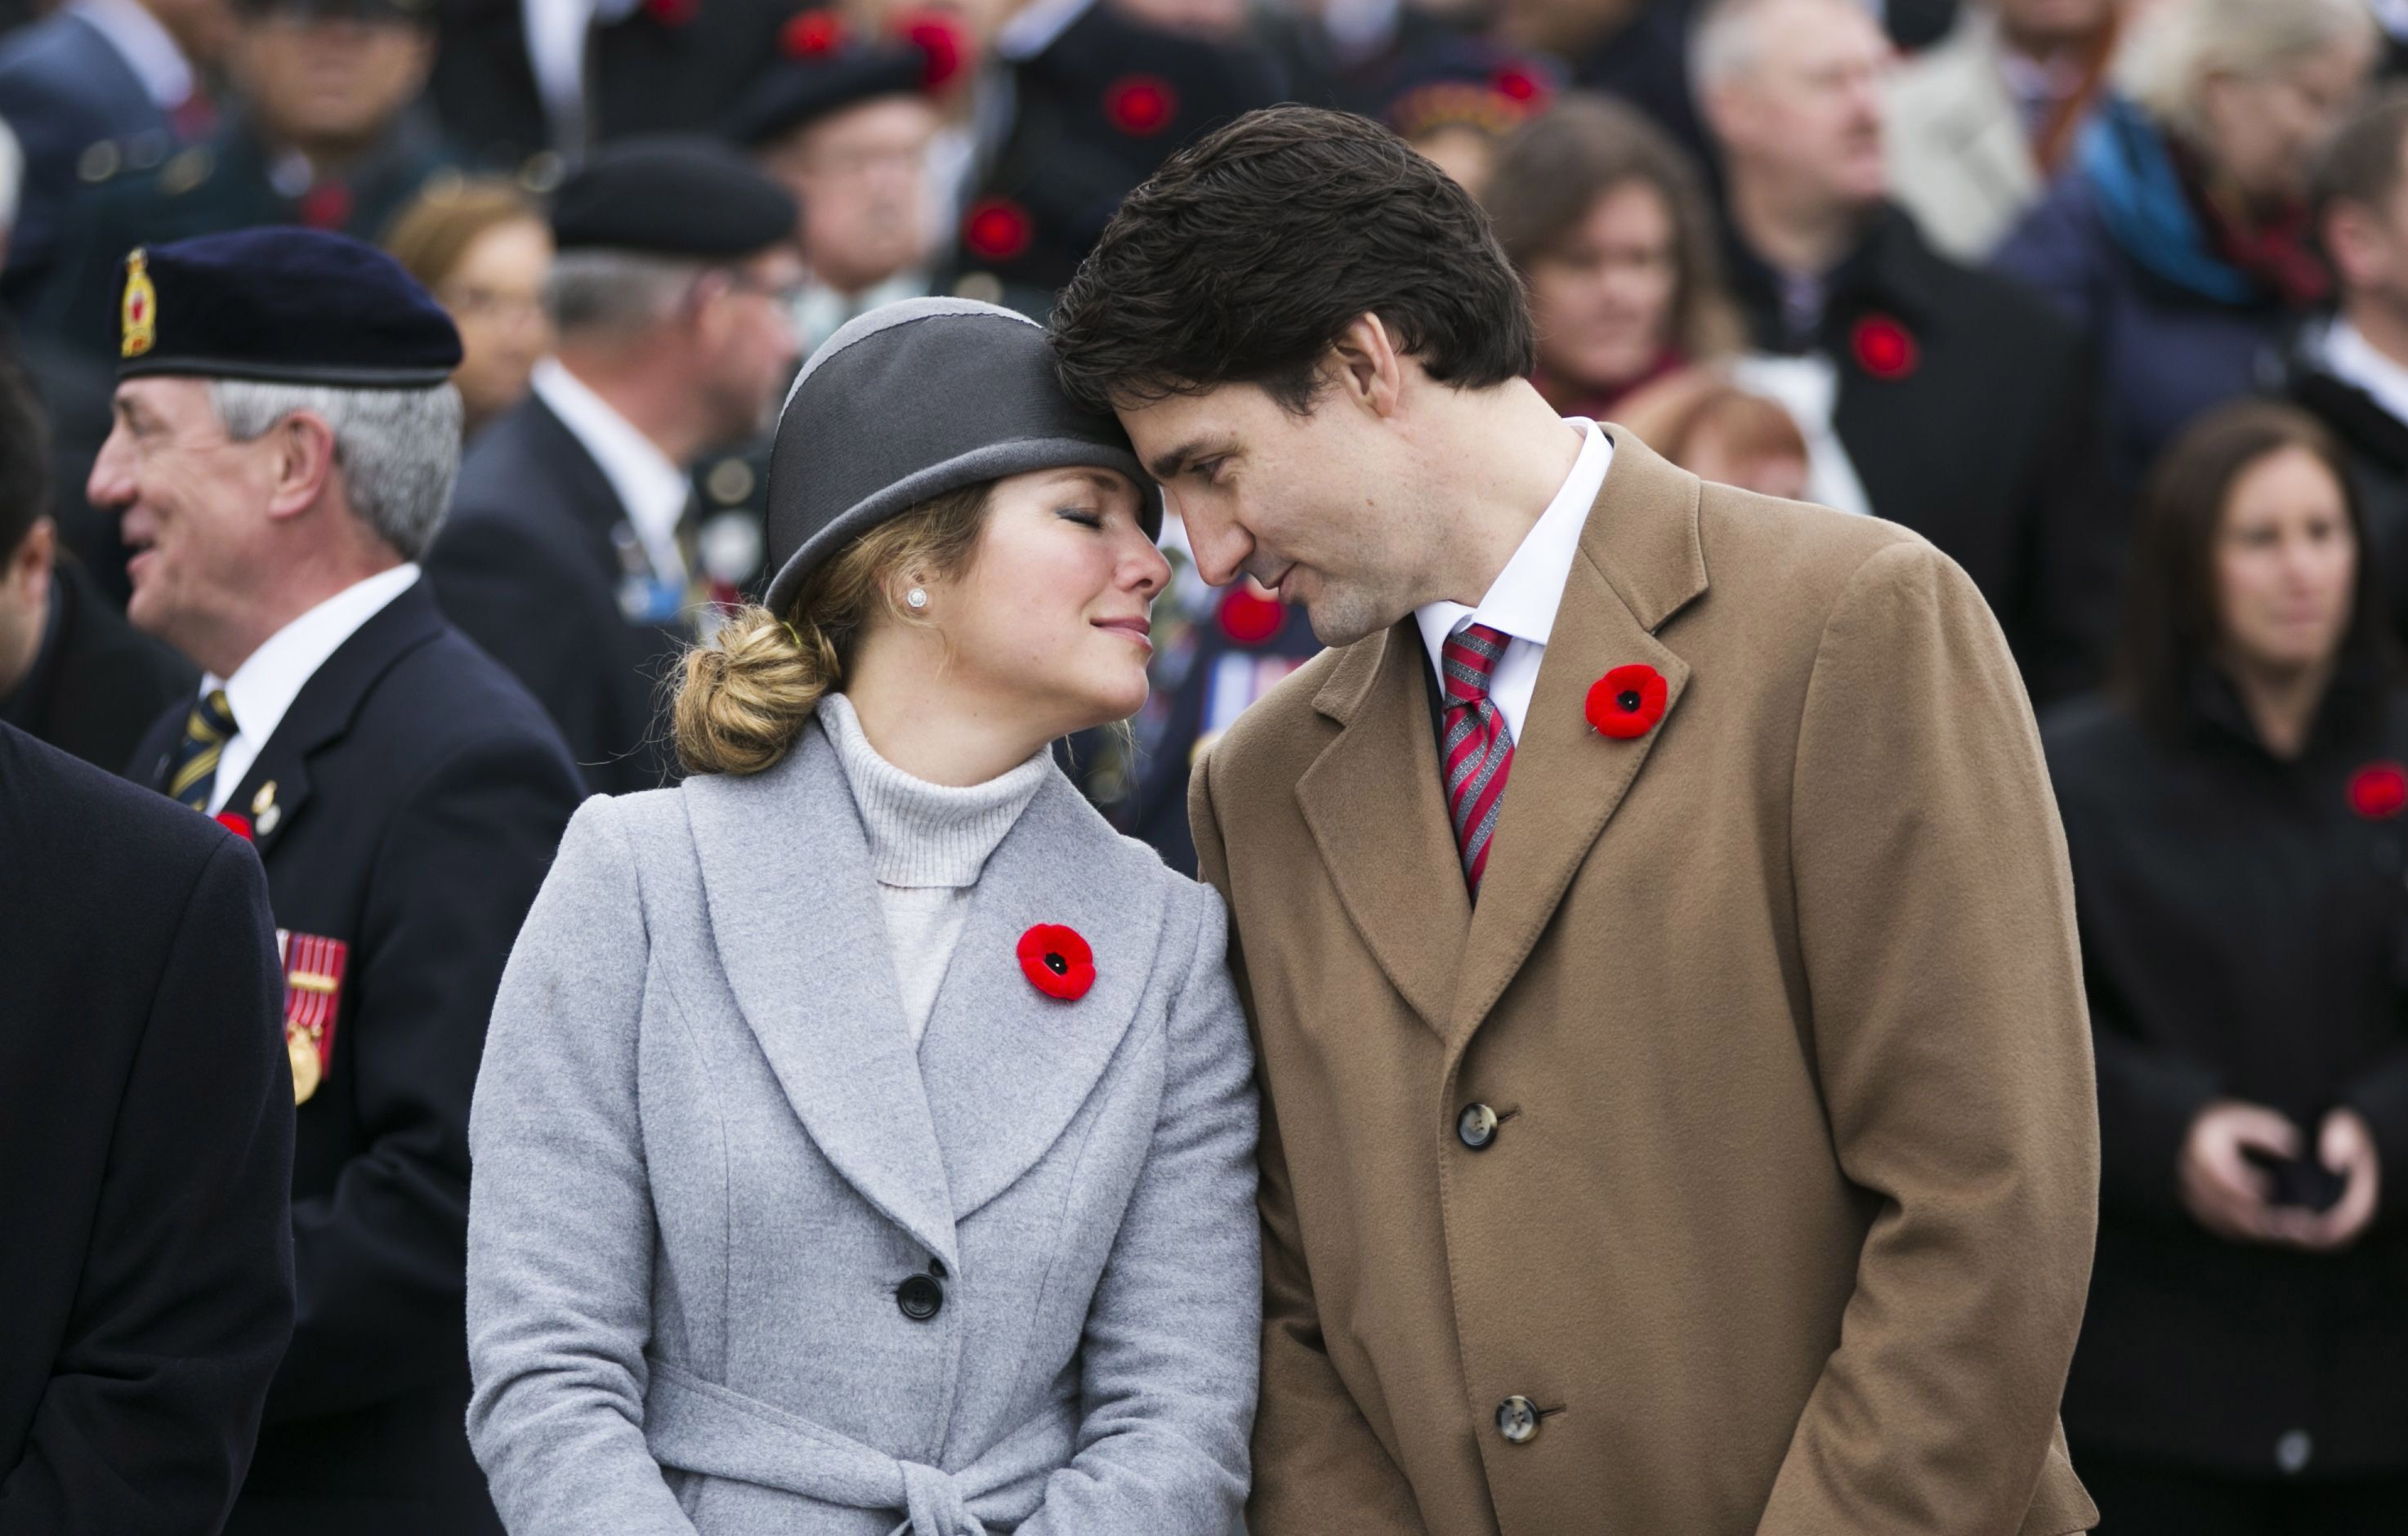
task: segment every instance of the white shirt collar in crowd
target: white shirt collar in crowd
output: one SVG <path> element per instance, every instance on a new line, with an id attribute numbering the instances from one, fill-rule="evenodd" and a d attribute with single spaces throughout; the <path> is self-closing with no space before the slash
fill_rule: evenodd
<path id="1" fill-rule="evenodd" d="M 91 24 L 120 53 L 155 106 L 169 111 L 184 104 L 193 93 L 196 82 L 189 61 L 165 27 L 137 0 L 73 0 L 71 10 Z"/>
<path id="2" fill-rule="evenodd" d="M 1575 562 L 1586 520 L 1605 482 L 1613 445 L 1594 422 L 1574 417 L 1566 423 L 1584 436 L 1583 446 L 1565 482 L 1474 609 L 1442 599 L 1414 610 L 1433 672 L 1442 682 L 1441 652 L 1447 638 L 1474 623 L 1489 625 L 1512 638 L 1491 678 L 1489 695 L 1517 742 L 1521 738 L 1543 653 L 1562 596 Z"/>
<path id="3" fill-rule="evenodd" d="M 2326 333 L 2321 349 L 2325 364 L 2335 376 L 2367 393 L 2389 416 L 2408 424 L 2408 366 L 2380 352 L 2348 320 L 2335 320 Z"/>
<path id="4" fill-rule="evenodd" d="M 208 811 L 213 814 L 223 809 L 309 679 L 363 626 L 420 579 L 420 566 L 408 562 L 355 583 L 294 619 L 255 650 L 229 678 L 204 677 L 199 696 L 223 687 L 237 730 L 222 746 Z"/>
<path id="5" fill-rule="evenodd" d="M 532 380 L 533 391 L 580 441 L 609 480 L 660 579 L 681 588 L 687 573 L 676 535 L 692 493 L 689 478 L 652 441 L 553 357 L 538 363 Z"/>

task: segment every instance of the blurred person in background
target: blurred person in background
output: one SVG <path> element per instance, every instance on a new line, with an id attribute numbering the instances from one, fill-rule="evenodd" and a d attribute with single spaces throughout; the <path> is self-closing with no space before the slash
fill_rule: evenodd
<path id="1" fill-rule="evenodd" d="M 2408 1529 L 2408 1246 L 2400 1218 L 2408 1206 L 2408 720 L 2344 464 L 2329 434 L 2290 407 L 2251 401 L 2221 408 L 2181 435 L 2151 482 L 2136 540 L 2118 688 L 2052 715 L 2043 736 L 2070 851 L 2096 1050 L 2103 1152 L 2101 1220 L 2089 1301 L 2064 1401 L 2064 1424 L 2107 1531 L 2123 1536 L 2358 1536 Z"/>
<path id="2" fill-rule="evenodd" d="M 72 556 L 62 553 L 50 507 L 50 455 L 42 411 L 26 377 L 0 359 L 0 721 L 112 773 L 123 770 L 150 724 L 175 701 L 190 697 L 198 672 L 161 643 L 134 630 Z"/>
<path id="3" fill-rule="evenodd" d="M 1744 342 L 1744 331 L 1722 283 L 1714 217 L 1693 160 L 1667 135 L 1626 104 L 1588 93 L 1566 97 L 1506 143 L 1484 202 L 1505 252 L 1522 275 L 1529 293 L 1540 363 L 1532 382 L 1563 415 L 1620 420 L 1617 410 L 1632 394 L 1689 366 L 1730 355 Z"/>
<path id="4" fill-rule="evenodd" d="M 2340 306 L 2329 323 L 2307 326 L 2294 351 L 2286 387 L 2289 399 L 2318 418 L 2343 447 L 2365 524 L 2367 546 L 2360 556 L 2375 568 L 2386 616 L 2395 635 L 2408 639 L 2408 87 L 2394 87 L 2368 104 L 2343 127 L 2322 153 L 2314 184 L 2316 236 L 2335 272 Z"/>
<path id="5" fill-rule="evenodd" d="M 283 228 L 228 233 L 134 251 L 122 266 L 117 424 L 93 469 L 90 499 L 118 513 L 134 557 L 131 619 L 204 669 L 200 688 L 156 721 L 128 776 L 249 836 L 265 870 L 286 969 L 285 1042 L 296 1120 L 292 1194 L 295 1320 L 229 1536 L 499 1536 L 500 1529 L 462 1429 L 468 1398 L 464 1314 L 470 1096 L 502 967 L 579 796 L 576 775 L 540 709 L 497 664 L 444 624 L 417 566 L 438 524 L 460 450 L 456 331 L 437 305 L 384 253 L 334 233 Z"/>
<path id="6" fill-rule="evenodd" d="M 15 129 L 26 156 L 27 181 L 16 237 L 0 270 L 0 305 L 21 311 L 49 274 L 70 202 L 86 189 L 108 182 L 122 172 L 153 170 L 174 151 L 207 135 L 217 117 L 207 77 L 222 64 L 236 24 L 229 0 L 74 0 L 0 40 L 0 119 Z"/>
<path id="7" fill-rule="evenodd" d="M 214 134 L 143 173 L 120 176 L 69 208 L 56 267 L 36 302 L 34 324 L 79 348 L 103 349 L 114 342 L 114 333 L 93 323 L 111 313 L 125 252 L 135 247 L 257 226 L 294 224 L 374 239 L 431 178 L 446 170 L 449 157 L 423 114 L 413 110 L 433 56 L 435 32 L 423 0 L 236 0 L 238 22 L 227 61 L 236 93 Z"/>
<path id="8" fill-rule="evenodd" d="M 1617 96 L 1638 108 L 1702 162 L 1709 161 L 1713 151 L 1694 100 L 1688 57 L 1692 0 L 1498 0 L 1495 33 L 1505 45 L 1552 54 L 1569 65 L 1573 87 Z"/>
<path id="9" fill-rule="evenodd" d="M 710 131 L 780 51 L 781 38 L 801 7 L 790 0 L 431 0 L 440 40 L 426 97 L 443 131 L 473 166 L 513 176 L 539 194 L 555 191 L 565 174 L 596 148 L 624 137 Z"/>
<path id="10" fill-rule="evenodd" d="M 2213 405 L 2254 393 L 2278 372 L 2286 331 L 2330 296 L 2330 276 L 2314 249 L 2307 196 L 2315 151 L 2358 102 L 2375 55 L 2376 35 L 2364 0 L 2164 0 L 2133 20 L 2114 67 L 2114 88 L 2079 136 L 2071 166 L 1997 252 L 1996 268 L 2044 294 L 2077 323 L 2089 341 L 2120 484 L 2137 486 L 2162 448 L 2188 422 Z"/>
<path id="11" fill-rule="evenodd" d="M 959 244 L 942 285 L 961 296 L 1001 303 L 1043 319 L 1124 196 L 1154 173 L 1170 153 L 1219 123 L 1278 99 L 1285 92 L 1276 59 L 1250 39 L 1219 39 L 1166 29 L 1103 0 L 1035 0 L 1013 10 L 994 35 L 991 62 L 979 87 L 993 121 L 981 125 L 978 170 L 955 233 Z"/>
<path id="12" fill-rule="evenodd" d="M 804 271 L 793 240 L 799 214 L 792 196 L 733 149 L 710 139 L 632 139 L 600 151 L 564 185 L 552 213 L 557 252 L 546 287 L 558 351 L 536 366 L 530 398 L 486 431 L 463 464 L 452 513 L 428 557 L 428 576 L 450 618 L 515 674 L 552 713 L 594 792 L 619 793 L 660 786 L 669 776 L 654 689 L 710 615 L 690 471 L 709 450 L 755 438 L 765 427 L 796 363 L 790 315 Z"/>
<path id="13" fill-rule="evenodd" d="M 463 398 L 465 437 L 469 439 L 524 400 L 535 366 L 552 349 L 551 326 L 542 303 L 543 286 L 554 254 L 551 228 L 541 209 L 515 184 L 496 179 L 432 185 L 400 214 L 384 237 L 384 249 L 443 305 L 461 335 L 465 359 L 452 380 Z"/>
<path id="14" fill-rule="evenodd" d="M 1478 200 L 1484 200 L 1502 143 L 1524 123 L 1547 113 L 1558 89 L 1553 66 L 1541 60 L 1526 59 L 1471 38 L 1447 38 L 1398 60 L 1387 72 L 1376 117 Z"/>
<path id="15" fill-rule="evenodd" d="M 1702 479 L 1787 500 L 1804 500 L 1808 489 L 1809 450 L 1804 437 L 1784 407 L 1775 400 L 1747 392 L 1713 367 L 1687 371 L 1642 393 L 1620 417 L 1622 424 L 1670 462 Z"/>
<path id="16" fill-rule="evenodd" d="M 1399 61 L 1464 35 L 1465 27 L 1440 17 L 1433 6 L 1399 0 L 1293 0 L 1289 3 L 1257 7 L 1251 21 L 1254 34 L 1277 55 L 1290 100 L 1373 115 L 1379 111 L 1383 86 Z"/>
<path id="17" fill-rule="evenodd" d="M 939 200 L 931 180 L 930 151 L 944 120 L 933 90 L 947 79 L 932 54 L 905 41 L 867 37 L 838 13 L 827 11 L 814 29 L 796 29 L 793 44 L 738 104 L 728 124 L 730 136 L 794 196 L 801 210 L 798 237 L 808 277 L 796 314 L 798 350 L 807 354 L 855 315 L 881 305 L 928 294 L 936 233 L 928 218 Z"/>
<path id="18" fill-rule="evenodd" d="M 2080 337 L 2042 301 L 2002 279 L 1959 266 L 1936 253 L 1887 195 L 1882 77 L 1891 48 L 1857 0 L 1716 0 L 1700 16 L 1694 58 L 1701 103 L 1725 150 L 1729 279 L 1756 351 L 1735 367 L 1739 382 L 1788 407 L 1813 452 L 1810 499 L 1902 524 L 1928 538 L 1972 576 L 2006 632 L 2034 697 L 2049 697 L 2093 682 L 2112 627 L 2122 522 L 2109 495 Z"/>
<path id="19" fill-rule="evenodd" d="M 1959 262 L 1984 262 L 2042 194 L 2070 155 L 2076 135 L 2105 90 L 2121 0 L 1971 0 L 1945 41 L 1899 65 L 1888 79 L 1889 160 L 1894 194 L 1938 250 Z"/>

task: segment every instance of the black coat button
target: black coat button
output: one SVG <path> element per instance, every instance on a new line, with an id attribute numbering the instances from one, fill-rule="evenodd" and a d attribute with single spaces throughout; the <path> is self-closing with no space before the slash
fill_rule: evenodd
<path id="1" fill-rule="evenodd" d="M 1465 1146 L 1475 1151 L 1484 1150 L 1495 1141 L 1500 1121 L 1492 1108 L 1483 1103 L 1476 1102 L 1468 1106 L 1461 1112 L 1456 1124 L 1456 1134 Z"/>
<path id="2" fill-rule="evenodd" d="M 925 1322 L 935 1317 L 942 1309 L 944 1298 L 943 1287 L 938 1280 L 926 1274 L 914 1274 L 903 1281 L 896 1288 L 896 1295 L 898 1308 L 906 1317 L 918 1322 Z"/>

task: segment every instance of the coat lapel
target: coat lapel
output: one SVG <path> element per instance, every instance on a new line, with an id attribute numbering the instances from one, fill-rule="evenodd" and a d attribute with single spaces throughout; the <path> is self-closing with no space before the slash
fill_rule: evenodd
<path id="1" fill-rule="evenodd" d="M 1616 445 L 1606 482 L 1588 518 L 1544 655 L 1512 768 L 1445 1033 L 1457 1050 L 1474 1033 L 1532 951 L 1578 870 L 1667 731 L 1692 680 L 1688 666 L 1653 632 L 1707 588 L 1698 525 L 1698 483 L 1619 428 L 1607 428 Z M 1584 702 L 1591 684 L 1614 667 L 1636 663 L 1654 667 L 1669 684 L 1666 712 L 1657 726 L 1632 741 L 1607 739 L 1587 724 Z"/>
<path id="2" fill-rule="evenodd" d="M 757 777 L 695 776 L 682 786 L 716 948 L 737 1002 L 792 1107 L 823 1154 L 865 1199 L 949 1266 L 958 1269 L 952 1195 L 910 1038 L 904 1022 L 886 937 L 876 907 L 865 833 L 831 747 L 814 723 L 781 764 Z"/>
<path id="3" fill-rule="evenodd" d="M 951 1183 L 954 1217 L 965 1219 L 1019 1179 L 1060 1138 L 1107 1069 L 1129 1026 L 1160 953 L 1165 900 L 1162 873 L 1153 854 L 1120 840 L 1057 770 L 1051 774 L 983 868 L 919 1052 L 920 1069 Z M 1022 971 L 1016 949 L 1025 931 L 1038 924 L 1067 925 L 1086 940 L 1095 955 L 1096 981 L 1084 997 L 1067 1002 L 1041 995 Z"/>
<path id="4" fill-rule="evenodd" d="M 1431 1028 L 1443 1034 L 1457 990 L 1457 973 L 1472 912 L 1439 778 L 1439 766 L 1421 672 L 1428 661 L 1411 617 L 1347 650 L 1314 699 L 1315 708 L 1345 727 L 1297 782 L 1299 806 L 1349 916 L 1391 983 Z"/>

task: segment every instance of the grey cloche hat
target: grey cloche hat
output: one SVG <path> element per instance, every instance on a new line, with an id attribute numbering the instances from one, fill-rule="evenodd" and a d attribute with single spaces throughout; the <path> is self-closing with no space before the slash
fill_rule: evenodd
<path id="1" fill-rule="evenodd" d="M 1140 514 L 1150 537 L 1160 534 L 1161 498 L 1116 422 L 1073 404 L 1058 384 L 1050 340 L 1041 326 L 1012 310 L 970 300 L 923 297 L 882 306 L 848 322 L 810 356 L 789 393 L 778 422 L 768 476 L 767 538 L 771 579 L 764 602 L 781 614 L 814 569 L 860 535 L 910 508 L 954 490 L 1017 474 L 1069 467 L 1108 467 L 1128 476 L 1140 493 Z"/>

